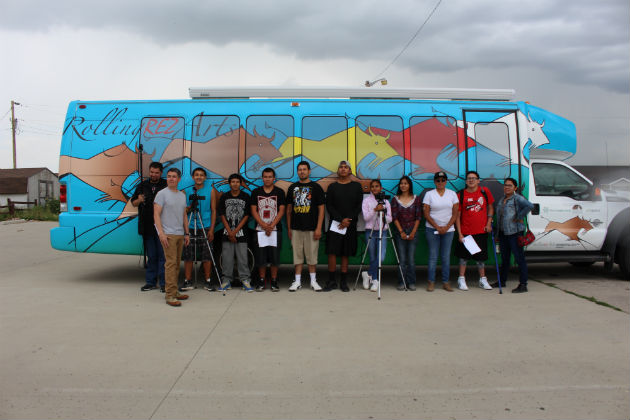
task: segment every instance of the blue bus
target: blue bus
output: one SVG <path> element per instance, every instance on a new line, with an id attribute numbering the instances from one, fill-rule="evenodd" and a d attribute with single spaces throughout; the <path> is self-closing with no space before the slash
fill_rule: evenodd
<path id="1" fill-rule="evenodd" d="M 351 163 L 354 176 L 368 193 L 369 179 L 380 178 L 386 193 L 392 196 L 402 175 L 410 176 L 417 194 L 433 187 L 433 173 L 444 170 L 448 175 L 450 189 L 463 189 L 466 170 L 476 170 L 489 190 L 500 197 L 502 180 L 509 176 L 520 181 L 523 194 L 539 206 L 530 218 L 530 227 L 539 239 L 528 247 L 528 255 L 548 255 L 550 250 L 591 260 L 618 261 L 618 247 L 629 247 L 608 231 L 617 214 L 627 212 L 627 206 L 611 209 L 591 182 L 562 161 L 576 152 L 576 131 L 573 122 L 523 101 L 513 101 L 514 90 L 447 89 L 289 88 L 190 88 L 190 99 L 138 101 L 73 101 L 69 105 L 62 136 L 59 173 L 63 211 L 57 228 L 51 230 L 52 247 L 65 251 L 125 254 L 142 254 L 142 239 L 137 233 L 137 209 L 132 206 L 129 199 L 152 161 L 160 161 L 166 170 L 177 167 L 183 173 L 179 189 L 192 185 L 191 169 L 204 167 L 217 197 L 228 189 L 227 176 L 238 171 L 244 178 L 249 190 L 261 185 L 262 170 L 268 166 L 276 170 L 277 185 L 284 189 L 297 180 L 296 164 L 308 160 L 312 169 L 311 177 L 325 188 L 336 179 L 337 164 L 343 159 Z M 418 243 L 416 258 L 418 264 L 426 263 L 426 244 Z M 591 224 L 589 229 L 580 224 L 570 225 L 574 216 Z M 565 213 L 565 206 L 574 206 L 577 201 L 581 211 Z M 546 232 L 550 221 L 567 225 Z M 291 253 L 284 249 L 282 262 L 291 263 Z M 577 192 L 569 196 L 560 192 L 559 186 Z M 570 203 L 559 202 L 556 198 L 570 199 Z"/>

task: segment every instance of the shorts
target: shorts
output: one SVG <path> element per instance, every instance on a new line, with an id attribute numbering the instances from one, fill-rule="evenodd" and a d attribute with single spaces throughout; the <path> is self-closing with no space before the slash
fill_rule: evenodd
<path id="1" fill-rule="evenodd" d="M 481 250 L 481 251 L 475 254 L 471 255 L 465 247 L 463 243 L 458 240 L 456 241 L 455 252 L 455 256 L 461 259 L 468 260 L 472 259 L 476 261 L 480 261 L 482 262 L 488 260 L 488 233 L 483 233 L 481 234 L 472 235 L 473 238 Z"/>
<path id="2" fill-rule="evenodd" d="M 303 264 L 305 258 L 308 265 L 316 265 L 318 257 L 319 240 L 313 240 L 313 231 L 309 231 L 293 230 L 291 240 L 293 252 L 293 261 L 294 265 Z"/>
<path id="3" fill-rule="evenodd" d="M 326 255 L 347 256 L 355 256 L 357 249 L 357 234 L 356 227 L 348 227 L 345 236 L 329 230 L 326 236 Z"/>
<path id="4" fill-rule="evenodd" d="M 201 230 L 197 232 L 196 237 L 191 234 L 190 239 L 189 245 L 184 247 L 182 255 L 182 259 L 185 261 L 211 261 L 212 259 L 207 243 L 206 238 Z M 195 256 L 195 243 L 196 245 L 196 259 Z M 210 243 L 211 248 L 213 243 Z"/>
<path id="5" fill-rule="evenodd" d="M 256 245 L 255 258 L 256 266 L 259 267 L 265 266 L 269 264 L 273 266 L 279 266 L 280 258 L 280 252 L 282 241 L 282 232 L 277 230 L 277 246 L 273 247 L 272 246 L 262 247 L 258 247 L 257 232 L 256 233 Z"/>

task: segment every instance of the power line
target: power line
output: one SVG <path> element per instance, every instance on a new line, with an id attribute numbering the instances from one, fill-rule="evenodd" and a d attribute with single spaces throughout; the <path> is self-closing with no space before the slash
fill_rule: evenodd
<path id="1" fill-rule="evenodd" d="M 412 37 L 393 60 L 386 66 L 384 70 L 372 79 L 377 79 L 381 77 L 397 60 L 405 51 L 411 44 L 413 42 L 420 32 L 428 22 L 439 6 L 443 0 L 439 0 L 431 12 Z"/>

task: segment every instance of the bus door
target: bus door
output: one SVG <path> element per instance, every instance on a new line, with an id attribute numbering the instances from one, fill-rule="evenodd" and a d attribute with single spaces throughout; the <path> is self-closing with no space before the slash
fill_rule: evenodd
<path id="1" fill-rule="evenodd" d="M 530 180 L 529 200 L 536 206 L 528 218 L 530 230 L 535 234 L 536 240 L 527 247 L 527 251 L 595 251 L 600 250 L 604 241 L 608 224 L 606 206 L 601 196 L 591 182 L 564 163 L 556 161 L 533 161 L 530 173 Z"/>
<path id="2" fill-rule="evenodd" d="M 464 143 L 466 170 L 475 170 L 479 173 L 483 186 L 489 188 L 495 199 L 503 195 L 502 183 L 505 178 L 512 177 L 522 183 L 519 167 L 520 160 L 520 144 L 518 136 L 518 125 L 516 115 L 516 110 L 463 110 L 465 137 Z"/>

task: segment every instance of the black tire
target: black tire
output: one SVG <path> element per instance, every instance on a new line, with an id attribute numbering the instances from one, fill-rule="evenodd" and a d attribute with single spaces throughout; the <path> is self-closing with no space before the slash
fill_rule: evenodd
<path id="1" fill-rule="evenodd" d="M 585 268 L 591 266 L 596 262 L 593 261 L 573 261 L 575 262 L 570 262 L 570 264 L 576 267 Z"/>
<path id="2" fill-rule="evenodd" d="M 619 246 L 617 252 L 620 255 L 618 260 L 621 271 L 622 277 L 627 280 L 630 280 L 630 244 L 629 246 L 626 240 L 626 244 Z"/>

